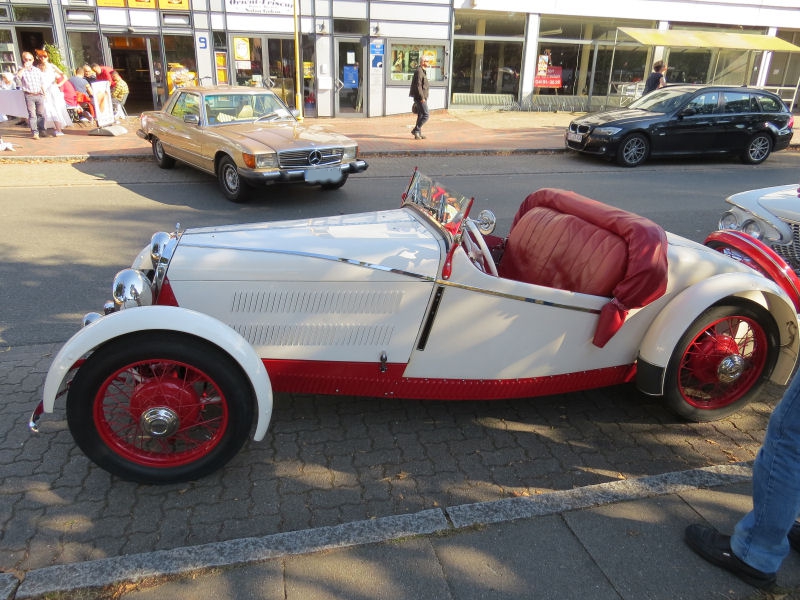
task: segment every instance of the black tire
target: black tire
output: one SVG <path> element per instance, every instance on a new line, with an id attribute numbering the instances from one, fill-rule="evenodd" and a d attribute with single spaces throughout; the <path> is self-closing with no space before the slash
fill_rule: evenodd
<path id="1" fill-rule="evenodd" d="M 702 422 L 721 419 L 739 410 L 757 395 L 774 368 L 778 356 L 779 338 L 777 325 L 771 315 L 760 306 L 747 302 L 713 305 L 698 317 L 680 339 L 669 361 L 666 372 L 664 400 L 669 409 L 688 420 Z"/>
<path id="2" fill-rule="evenodd" d="M 124 479 L 142 483 L 163 484 L 194 480 L 209 474 L 225 465 L 239 450 L 247 438 L 253 421 L 254 399 L 251 386 L 238 364 L 229 355 L 208 342 L 189 335 L 165 331 L 149 332 L 118 337 L 97 349 L 80 367 L 69 388 L 66 407 L 68 426 L 77 444 L 90 459 L 105 470 Z"/>
<path id="3" fill-rule="evenodd" d="M 348 178 L 348 173 L 344 173 L 340 181 L 333 183 L 327 183 L 321 184 L 321 190 L 336 190 L 342 187 L 346 182 Z"/>
<path id="4" fill-rule="evenodd" d="M 742 155 L 742 161 L 746 164 L 759 164 L 765 161 L 771 152 L 772 148 L 772 140 L 769 134 L 764 132 L 760 132 L 751 137 Z"/>
<path id="5" fill-rule="evenodd" d="M 643 163 L 649 155 L 649 143 L 647 139 L 644 135 L 638 133 L 634 133 L 625 137 L 620 144 L 617 153 L 616 160 L 619 165 L 627 167 L 634 167 Z"/>
<path id="6" fill-rule="evenodd" d="M 152 140 L 152 150 L 154 158 L 158 166 L 163 169 L 172 169 L 175 165 L 175 159 L 167 155 L 164 150 L 162 143 L 157 137 Z"/>
<path id="7" fill-rule="evenodd" d="M 237 167 L 233 159 L 228 156 L 223 156 L 219 161 L 217 167 L 217 175 L 220 188 L 224 196 L 229 200 L 236 203 L 241 203 L 247 201 L 250 188 L 240 175 Z"/>

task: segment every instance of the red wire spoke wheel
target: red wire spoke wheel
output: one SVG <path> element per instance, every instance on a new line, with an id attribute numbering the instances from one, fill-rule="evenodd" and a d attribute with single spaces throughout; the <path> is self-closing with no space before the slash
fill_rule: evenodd
<path id="1" fill-rule="evenodd" d="M 254 399 L 248 380 L 237 363 L 221 349 L 203 340 L 174 332 L 148 332 L 148 335 L 132 334 L 111 341 L 96 350 L 81 366 L 70 386 L 67 401 L 67 417 L 70 430 L 77 443 L 90 459 L 108 471 L 125 479 L 146 483 L 167 483 L 197 479 L 218 469 L 234 456 L 245 441 L 252 423 Z"/>
<path id="2" fill-rule="evenodd" d="M 94 423 L 103 442 L 121 457 L 144 466 L 171 467 L 188 464 L 207 454 L 220 442 L 228 423 L 227 400 L 209 375 L 183 362 L 165 360 L 137 362 L 123 367 L 106 379 L 98 391 L 93 403 Z"/>
<path id="3" fill-rule="evenodd" d="M 729 305 L 716 305 L 706 310 L 685 333 L 674 351 L 667 368 L 665 398 L 670 408 L 685 418 L 696 421 L 708 421 L 718 419 L 737 411 L 755 396 L 770 374 L 777 358 L 778 338 L 777 326 L 771 316 L 760 306 L 740 303 Z"/>

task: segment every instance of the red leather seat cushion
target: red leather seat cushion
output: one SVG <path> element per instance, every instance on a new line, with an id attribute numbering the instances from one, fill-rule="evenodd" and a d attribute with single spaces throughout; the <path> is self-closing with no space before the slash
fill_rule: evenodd
<path id="1" fill-rule="evenodd" d="M 624 277 L 627 263 L 627 243 L 615 233 L 600 228 L 574 215 L 560 213 L 547 207 L 534 207 L 523 214 L 512 230 L 506 242 L 505 254 L 498 270 L 500 276 L 530 283 L 593 295 L 610 296 L 617 283 Z"/>
<path id="2" fill-rule="evenodd" d="M 542 189 L 530 195 L 524 200 L 515 217 L 498 270 L 501 277 L 582 293 L 611 297 L 611 301 L 602 309 L 593 343 L 601 348 L 623 324 L 629 309 L 641 307 L 664 295 L 667 285 L 667 234 L 655 223 L 638 215 L 589 199 L 572 192 L 554 189 Z"/>

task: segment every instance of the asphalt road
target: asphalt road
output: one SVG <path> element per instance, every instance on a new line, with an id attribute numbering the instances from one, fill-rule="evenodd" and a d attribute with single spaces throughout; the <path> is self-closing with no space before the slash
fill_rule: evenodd
<path id="1" fill-rule="evenodd" d="M 213 178 L 183 166 L 163 172 L 152 161 L 33 164 L 5 164 L 1 184 L 4 232 L 0 245 L 5 260 L 0 266 L 0 348 L 64 341 L 76 330 L 84 313 L 100 309 L 108 297 L 115 272 L 127 266 L 156 230 L 171 230 L 178 222 L 184 227 L 298 218 L 349 213 L 397 207 L 414 166 L 439 177 L 445 183 L 476 198 L 475 211 L 489 207 L 498 217 L 497 232 L 506 232 L 521 200 L 529 193 L 544 186 L 568 189 L 649 217 L 669 231 L 700 241 L 714 229 L 726 195 L 748 189 L 797 182 L 800 153 L 777 153 L 761 166 L 748 167 L 735 160 L 661 161 L 630 170 L 572 154 L 508 156 L 436 156 L 371 159 L 369 171 L 351 178 L 341 191 L 325 192 L 300 186 L 266 188 L 245 206 L 224 201 Z"/>

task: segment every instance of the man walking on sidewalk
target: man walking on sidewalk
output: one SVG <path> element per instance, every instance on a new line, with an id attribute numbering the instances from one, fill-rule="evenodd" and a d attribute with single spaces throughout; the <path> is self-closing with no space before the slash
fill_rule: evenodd
<path id="1" fill-rule="evenodd" d="M 423 54 L 420 60 L 420 63 L 415 72 L 412 79 L 409 96 L 414 99 L 414 103 L 413 107 L 417 117 L 415 126 L 411 132 L 415 139 L 424 139 L 425 135 L 422 135 L 422 126 L 429 120 L 429 113 L 427 103 L 429 88 L 429 83 L 426 70 L 429 63 L 428 57 Z"/>
<path id="2" fill-rule="evenodd" d="M 32 134 L 33 139 L 39 139 L 39 131 L 44 130 L 45 122 L 45 108 L 44 81 L 42 71 L 38 68 L 33 66 L 33 55 L 29 52 L 22 52 L 23 67 L 18 71 L 17 76 L 20 82 L 20 86 L 24 94 L 29 120 L 29 124 Z"/>
<path id="3" fill-rule="evenodd" d="M 800 552 L 800 523 L 795 522 L 800 514 L 800 376 L 796 376 L 770 418 L 766 435 L 753 467 L 753 510 L 738 522 L 732 536 L 726 536 L 705 525 L 693 524 L 686 529 L 685 538 L 688 545 L 704 559 L 731 572 L 744 581 L 758 588 L 769 589 L 775 585 L 777 572 L 791 547 Z"/>

